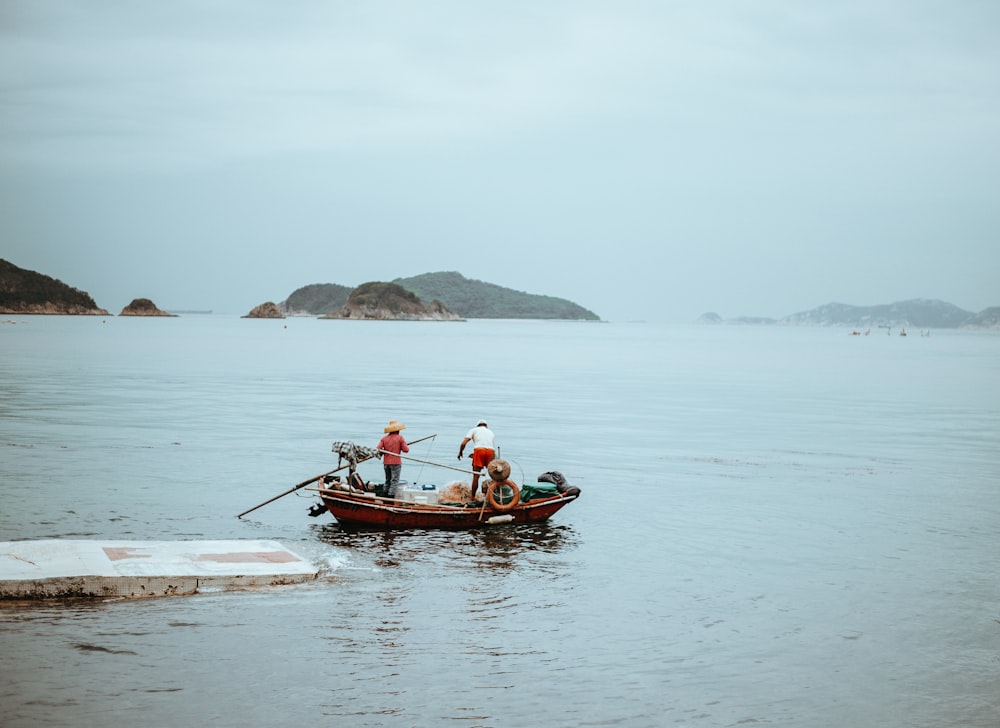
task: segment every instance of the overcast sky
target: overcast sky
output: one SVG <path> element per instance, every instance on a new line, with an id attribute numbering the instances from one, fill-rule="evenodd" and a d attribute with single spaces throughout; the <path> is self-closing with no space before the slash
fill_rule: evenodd
<path id="1" fill-rule="evenodd" d="M 692 321 L 703 312 L 778 317 L 834 301 L 862 305 L 935 297 L 973 311 L 1000 304 L 1000 4 L 994 0 L 747 2 L 517 2 L 408 2 L 0 0 L 0 257 L 85 290 L 113 314 L 138 296 L 161 306 L 242 314 L 268 300 L 279 302 L 303 284 L 331 282 L 348 285 L 447 270 L 514 289 L 569 298 L 608 320 Z"/>

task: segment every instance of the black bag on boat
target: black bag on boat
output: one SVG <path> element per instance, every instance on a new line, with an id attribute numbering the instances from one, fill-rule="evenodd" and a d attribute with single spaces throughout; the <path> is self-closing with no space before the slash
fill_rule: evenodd
<path id="1" fill-rule="evenodd" d="M 565 487 L 566 485 L 566 481 L 563 475 L 557 471 L 550 471 L 538 476 L 537 481 L 540 482 L 546 482 L 555 484 L 561 491 L 560 486 Z"/>
<path id="2" fill-rule="evenodd" d="M 537 477 L 538 482 L 545 482 L 555 484 L 558 492 L 564 495 L 579 495 L 581 491 L 577 487 L 569 485 L 563 475 L 557 471 L 549 471 Z"/>

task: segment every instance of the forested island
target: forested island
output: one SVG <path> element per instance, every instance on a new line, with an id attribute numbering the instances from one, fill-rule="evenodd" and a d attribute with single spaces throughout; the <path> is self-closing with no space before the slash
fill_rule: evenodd
<path id="1" fill-rule="evenodd" d="M 89 294 L 69 286 L 61 281 L 39 273 L 20 268 L 5 260 L 0 259 L 0 313 L 11 314 L 108 315 L 108 311 L 98 307 Z"/>
<path id="2" fill-rule="evenodd" d="M 406 278 L 396 278 L 391 282 L 369 282 L 355 288 L 333 283 L 307 285 L 294 291 L 279 307 L 288 315 L 310 315 L 328 318 L 382 318 L 378 315 L 365 316 L 359 313 L 364 303 L 354 307 L 354 313 L 344 315 L 344 309 L 355 292 L 371 297 L 374 293 L 387 297 L 383 308 L 404 307 L 402 303 L 408 293 L 422 306 L 428 307 L 425 318 L 440 320 L 452 320 L 447 314 L 453 314 L 455 318 L 532 319 L 547 319 L 599 321 L 597 314 L 568 300 L 544 295 L 525 293 L 494 284 L 467 278 L 456 272 L 437 272 Z"/>

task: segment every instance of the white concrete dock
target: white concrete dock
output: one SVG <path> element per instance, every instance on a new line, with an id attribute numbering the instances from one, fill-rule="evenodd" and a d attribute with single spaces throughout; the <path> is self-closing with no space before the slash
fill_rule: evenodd
<path id="1" fill-rule="evenodd" d="M 130 598 L 179 595 L 300 583 L 316 579 L 319 569 L 276 541 L 260 540 L 181 541 L 52 540 L 0 542 L 0 598 L 7 599 L 70 597 L 123 597 Z"/>

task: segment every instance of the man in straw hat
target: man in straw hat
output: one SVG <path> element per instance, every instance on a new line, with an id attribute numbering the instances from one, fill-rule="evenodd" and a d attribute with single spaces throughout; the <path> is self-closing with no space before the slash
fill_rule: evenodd
<path id="1" fill-rule="evenodd" d="M 475 502 L 480 473 L 495 456 L 495 437 L 493 432 L 489 430 L 486 422 L 480 419 L 475 427 L 469 431 L 461 443 L 458 454 L 458 460 L 462 459 L 465 446 L 471 441 L 473 443 L 472 462 L 473 475 L 471 488 L 472 500 Z"/>
<path id="2" fill-rule="evenodd" d="M 409 452 L 408 446 L 400 431 L 406 428 L 404 424 L 392 419 L 384 429 L 385 434 L 378 443 L 377 448 L 383 461 L 385 476 L 385 497 L 395 497 L 400 477 L 402 461 L 400 452 Z"/>

